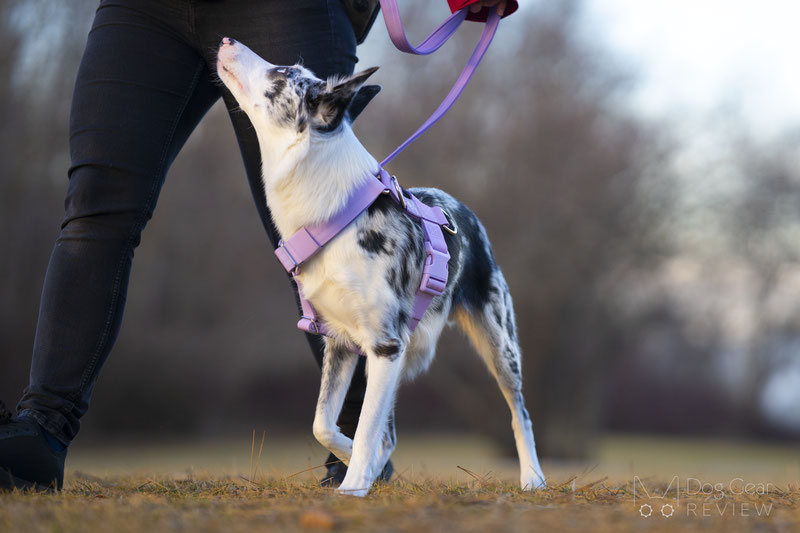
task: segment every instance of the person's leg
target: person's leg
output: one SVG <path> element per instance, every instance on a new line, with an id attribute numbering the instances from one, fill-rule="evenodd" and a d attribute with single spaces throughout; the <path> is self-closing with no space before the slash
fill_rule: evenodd
<path id="1" fill-rule="evenodd" d="M 236 39 L 273 64 L 288 65 L 300 62 L 322 79 L 335 75 L 351 75 L 357 61 L 355 35 L 340 0 L 281 0 L 255 2 L 251 0 L 231 0 L 222 3 L 207 0 L 197 2 L 196 24 L 199 43 L 205 52 L 209 68 L 215 68 L 218 44 L 223 36 Z M 246 173 L 261 220 L 274 248 L 280 238 L 270 219 L 261 178 L 261 157 L 257 138 L 247 115 L 237 110 L 238 104 L 223 86 L 222 94 L 233 124 L 243 159 Z M 365 365 L 362 359 L 357 367 L 338 421 L 343 433 L 352 438 L 355 433 L 366 387 Z M 318 365 L 322 366 L 323 346 L 320 336 L 305 334 Z M 289 278 L 296 297 L 297 289 L 293 281 Z"/>
<path id="2" fill-rule="evenodd" d="M 73 99 L 70 123 L 71 164 L 63 225 L 51 256 L 44 285 L 33 352 L 30 383 L 18 405 L 20 418 L 33 418 L 62 444 L 67 446 L 79 430 L 81 416 L 87 411 L 93 387 L 119 331 L 133 256 L 143 228 L 152 215 L 166 171 L 200 119 L 219 96 L 219 88 L 212 83 L 204 58 L 186 41 L 187 2 L 183 0 L 104 0 L 98 8 L 78 73 Z M 6 461 L 1 445 L 0 461 Z"/>

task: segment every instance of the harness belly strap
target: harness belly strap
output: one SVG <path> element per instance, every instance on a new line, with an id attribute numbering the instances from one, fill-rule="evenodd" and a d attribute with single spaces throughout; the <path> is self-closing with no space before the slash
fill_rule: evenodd
<path id="1" fill-rule="evenodd" d="M 420 220 L 423 230 L 426 255 L 421 282 L 415 298 L 409 323 L 409 331 L 414 331 L 433 299 L 443 293 L 448 279 L 448 262 L 450 257 L 441 227 L 451 224 L 440 207 L 426 205 L 411 193 L 402 189 L 394 178 L 381 168 L 377 179 L 370 178 L 351 195 L 344 208 L 327 222 L 309 227 L 303 227 L 285 241 L 280 241 L 274 252 L 285 270 L 291 273 L 297 286 L 303 315 L 297 324 L 298 328 L 309 333 L 327 335 L 329 330 L 320 322 L 312 305 L 303 295 L 301 285 L 297 277 L 300 266 L 334 238 L 362 213 L 383 193 L 389 194 L 412 216 Z"/>

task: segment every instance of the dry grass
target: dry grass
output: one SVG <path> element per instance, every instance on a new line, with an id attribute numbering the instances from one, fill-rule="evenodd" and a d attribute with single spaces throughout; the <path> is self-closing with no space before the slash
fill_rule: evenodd
<path id="1" fill-rule="evenodd" d="M 477 460 L 491 453 L 479 443 L 468 445 L 463 441 L 424 439 L 397 454 L 398 472 L 391 483 L 378 486 L 364 499 L 338 496 L 331 490 L 318 488 L 322 451 L 296 443 L 279 445 L 257 434 L 243 446 L 216 445 L 203 453 L 220 462 L 225 449 L 241 450 L 240 468 L 197 470 L 201 457 L 190 455 L 199 445 L 171 451 L 154 467 L 141 467 L 151 461 L 137 446 L 107 454 L 109 448 L 76 450 L 65 490 L 58 494 L 0 493 L 0 532 L 146 532 L 179 531 L 205 532 L 312 531 L 476 531 L 495 533 L 510 531 L 589 531 L 593 532 L 664 531 L 800 531 L 800 492 L 796 448 L 623 437 L 606 440 L 598 449 L 605 450 L 597 462 L 581 465 L 544 463 L 551 482 L 548 489 L 531 493 L 520 491 L 512 481 L 516 476 L 513 463 L 496 460 L 490 470 Z M 713 482 L 725 482 L 721 489 L 700 491 L 696 485 L 686 485 L 690 475 Z M 289 471 L 281 460 L 281 450 L 292 458 L 306 456 L 306 465 Z M 429 462 L 427 471 L 411 459 L 423 457 Z M 733 479 L 760 480 L 751 488 Z M 653 514 L 647 518 L 640 516 L 640 509 Z M 137 473 L 125 468 L 134 465 Z"/>
<path id="2" fill-rule="evenodd" d="M 660 517 L 661 500 L 651 500 L 656 512 L 649 519 L 639 516 L 640 500 L 634 501 L 634 483 L 614 484 L 602 479 L 577 487 L 572 480 L 564 480 L 543 491 L 525 493 L 514 486 L 475 475 L 471 483 L 457 484 L 431 480 L 413 482 L 403 479 L 376 487 L 365 500 L 339 496 L 311 481 L 300 481 L 295 478 L 249 480 L 228 478 L 115 477 L 104 479 L 83 475 L 74 476 L 65 491 L 56 495 L 12 493 L 0 496 L 0 531 L 42 532 L 103 531 L 118 533 L 133 531 L 228 531 L 233 532 L 323 530 L 350 531 L 545 531 L 581 530 L 586 531 L 800 531 L 800 491 L 797 487 L 773 488 L 764 494 L 730 494 L 718 499 L 682 494 L 672 517 Z M 649 480 L 648 492 L 667 489 L 667 483 Z M 760 518 L 756 513 L 757 508 L 763 508 Z"/>

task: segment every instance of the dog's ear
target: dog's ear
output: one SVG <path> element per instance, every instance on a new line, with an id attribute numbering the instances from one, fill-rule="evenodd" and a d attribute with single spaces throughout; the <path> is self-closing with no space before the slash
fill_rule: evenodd
<path id="1" fill-rule="evenodd" d="M 348 109 L 365 82 L 379 67 L 374 67 L 337 81 L 329 80 L 326 88 L 320 92 L 310 92 L 306 94 L 305 104 L 312 118 L 312 124 L 315 129 L 322 132 L 329 132 L 335 130 L 341 123 Z"/>
<path id="2" fill-rule="evenodd" d="M 380 85 L 363 85 L 356 93 L 352 99 L 347 111 L 347 118 L 352 123 L 370 102 L 382 89 Z"/>

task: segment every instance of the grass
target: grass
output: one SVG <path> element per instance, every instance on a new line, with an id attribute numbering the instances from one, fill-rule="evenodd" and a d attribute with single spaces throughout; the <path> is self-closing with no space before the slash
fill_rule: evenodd
<path id="1" fill-rule="evenodd" d="M 8 493 L 0 496 L 0 531 L 49 532 L 218 531 L 243 532 L 266 531 L 477 531 L 495 533 L 510 531 L 649 531 L 800 531 L 800 495 L 791 448 L 738 443 L 676 442 L 617 436 L 598 445 L 602 455 L 597 462 L 584 464 L 544 463 L 551 482 L 548 489 L 531 493 L 523 492 L 513 483 L 513 464 L 496 458 L 495 470 L 471 464 L 491 447 L 483 443 L 477 452 L 460 439 L 422 439 L 408 444 L 405 454 L 397 453 L 398 474 L 391 483 L 375 487 L 365 499 L 342 497 L 317 485 L 323 453 L 313 447 L 308 455 L 297 442 L 284 453 L 318 461 L 292 472 L 263 471 L 263 465 L 279 445 L 257 435 L 247 444 L 242 468 L 223 471 L 173 470 L 194 462 L 175 459 L 172 471 L 160 467 L 144 472 L 109 471 L 109 464 L 125 455 L 118 449 L 104 459 L 100 451 L 77 457 L 64 491 L 58 494 Z M 736 465 L 737 449 L 741 457 L 754 456 L 770 472 L 769 457 L 784 467 L 783 474 L 768 479 L 742 478 Z M 690 465 L 682 467 L 697 475 L 691 483 L 687 473 L 669 470 L 671 464 L 681 464 L 680 456 L 701 458 L 706 471 Z M 410 460 L 424 451 L 432 464 L 449 464 L 448 468 L 422 468 Z M 663 461 L 649 468 L 643 448 L 656 447 L 655 454 Z M 638 473 L 630 474 L 631 462 Z"/>

